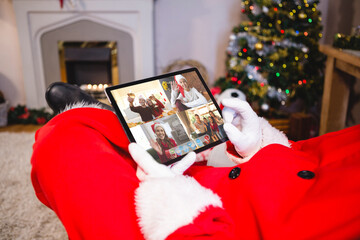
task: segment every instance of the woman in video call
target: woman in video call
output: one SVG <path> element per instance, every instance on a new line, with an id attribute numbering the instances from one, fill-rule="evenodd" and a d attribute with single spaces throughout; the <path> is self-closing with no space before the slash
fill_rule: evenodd
<path id="1" fill-rule="evenodd" d="M 212 117 L 213 117 L 217 124 L 219 129 L 219 132 L 222 138 L 223 136 L 224 138 L 225 134 L 223 129 L 223 125 L 224 123 L 221 117 L 216 115 L 215 115 L 213 111 L 209 111 L 209 115 Z"/>
<path id="2" fill-rule="evenodd" d="M 156 143 L 155 141 L 151 139 L 150 142 L 151 147 L 157 152 L 161 163 L 164 163 L 173 158 L 174 158 L 169 152 L 168 150 L 172 148 L 177 146 L 177 145 L 174 139 L 168 137 L 166 133 L 165 129 L 163 125 L 159 123 L 155 123 L 151 126 L 156 136 Z"/>
<path id="3" fill-rule="evenodd" d="M 152 114 L 156 117 L 160 116 L 163 112 L 163 108 L 165 108 L 165 107 L 162 102 L 157 99 L 154 95 L 151 95 L 146 101 L 147 106 L 151 108 L 152 112 Z M 153 102 L 153 100 L 156 103 L 155 105 Z"/>
<path id="4" fill-rule="evenodd" d="M 217 123 L 216 122 L 215 118 L 210 116 L 209 119 L 210 126 L 211 132 L 211 138 L 213 141 L 217 141 L 219 138 L 219 128 Z"/>
<path id="5" fill-rule="evenodd" d="M 207 128 L 206 134 L 210 136 L 211 136 L 211 131 L 212 133 L 211 129 L 210 124 L 207 118 L 205 117 L 203 117 L 203 121 Z"/>
<path id="6" fill-rule="evenodd" d="M 207 128 L 206 124 L 202 121 L 201 120 L 199 115 L 197 114 L 195 114 L 195 119 L 194 126 L 201 132 L 198 135 L 199 137 L 204 135 L 206 134 L 208 129 Z"/>
<path id="7" fill-rule="evenodd" d="M 185 77 L 181 75 L 177 75 L 174 77 L 176 81 L 171 82 L 171 103 L 172 107 L 175 107 L 180 111 L 186 110 L 195 107 L 208 103 L 205 97 L 197 90 L 193 87 L 190 88 L 189 84 Z"/>

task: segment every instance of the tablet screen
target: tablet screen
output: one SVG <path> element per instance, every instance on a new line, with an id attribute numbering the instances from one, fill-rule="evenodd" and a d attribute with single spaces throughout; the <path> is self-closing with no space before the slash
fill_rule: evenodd
<path id="1" fill-rule="evenodd" d="M 212 147 L 227 140 L 227 137 L 223 129 L 224 122 L 222 118 L 220 109 L 197 69 L 189 69 L 154 77 L 106 88 L 106 93 L 115 110 L 118 117 L 130 141 L 137 143 L 147 150 L 158 162 L 168 165 L 180 160 L 182 156 L 190 151 L 194 151 L 197 153 Z"/>

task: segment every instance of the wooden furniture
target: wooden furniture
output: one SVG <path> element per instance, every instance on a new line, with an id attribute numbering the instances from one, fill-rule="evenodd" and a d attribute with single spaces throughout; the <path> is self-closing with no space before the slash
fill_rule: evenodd
<path id="1" fill-rule="evenodd" d="M 275 128 L 283 132 L 285 133 L 283 134 L 288 134 L 289 132 L 290 123 L 289 119 L 268 119 L 268 122 Z"/>
<path id="2" fill-rule="evenodd" d="M 343 129 L 345 125 L 347 111 L 350 91 L 348 82 L 353 78 L 360 78 L 360 57 L 355 55 L 327 45 L 320 45 L 320 51 L 328 56 L 327 57 L 325 75 L 324 90 L 322 100 L 322 105 L 319 135 L 321 135 L 326 133 Z"/>

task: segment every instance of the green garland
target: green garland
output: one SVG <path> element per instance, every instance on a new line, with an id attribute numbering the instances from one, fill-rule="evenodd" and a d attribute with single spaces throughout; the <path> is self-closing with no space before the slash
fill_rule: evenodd
<path id="1" fill-rule="evenodd" d="M 360 50 L 360 35 L 355 35 L 349 36 L 351 35 L 346 35 L 339 33 L 338 32 L 335 36 L 333 44 L 334 47 L 338 48 L 356 50 Z"/>
<path id="2" fill-rule="evenodd" d="M 49 113 L 50 112 L 46 112 L 45 108 L 39 109 L 28 109 L 26 106 L 22 105 L 18 105 L 18 106 L 10 108 L 8 114 L 8 124 L 35 124 L 39 125 L 44 124 L 50 120 L 54 115 Z"/>

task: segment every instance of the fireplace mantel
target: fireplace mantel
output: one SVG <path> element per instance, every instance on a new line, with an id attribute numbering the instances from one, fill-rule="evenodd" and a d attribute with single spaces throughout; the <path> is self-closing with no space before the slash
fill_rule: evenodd
<path id="1" fill-rule="evenodd" d="M 132 67 L 128 68 L 124 75 L 125 77 L 119 83 L 154 75 L 153 12 L 153 0 L 64 0 L 64 5 L 62 9 L 58 0 L 13 0 L 17 23 L 21 48 L 22 60 L 22 65 L 26 98 L 26 103 L 28 107 L 37 108 L 46 106 L 44 94 L 48 84 L 45 80 L 44 62 L 43 58 L 44 54 L 54 54 L 54 50 L 51 52 L 45 52 L 41 45 L 41 40 L 44 35 L 57 29 L 65 27 L 75 23 L 87 21 L 106 27 L 123 32 L 131 36 L 132 42 Z M 63 40 L 84 41 L 97 39 L 93 32 L 90 39 L 79 39 L 79 32 L 73 36 L 66 36 L 66 39 L 59 39 L 59 41 Z M 54 82 L 61 78 L 55 70 L 54 72 Z M 54 61 L 56 67 L 60 66 L 59 62 Z M 102 36 L 98 36 L 98 40 L 103 40 Z"/>

